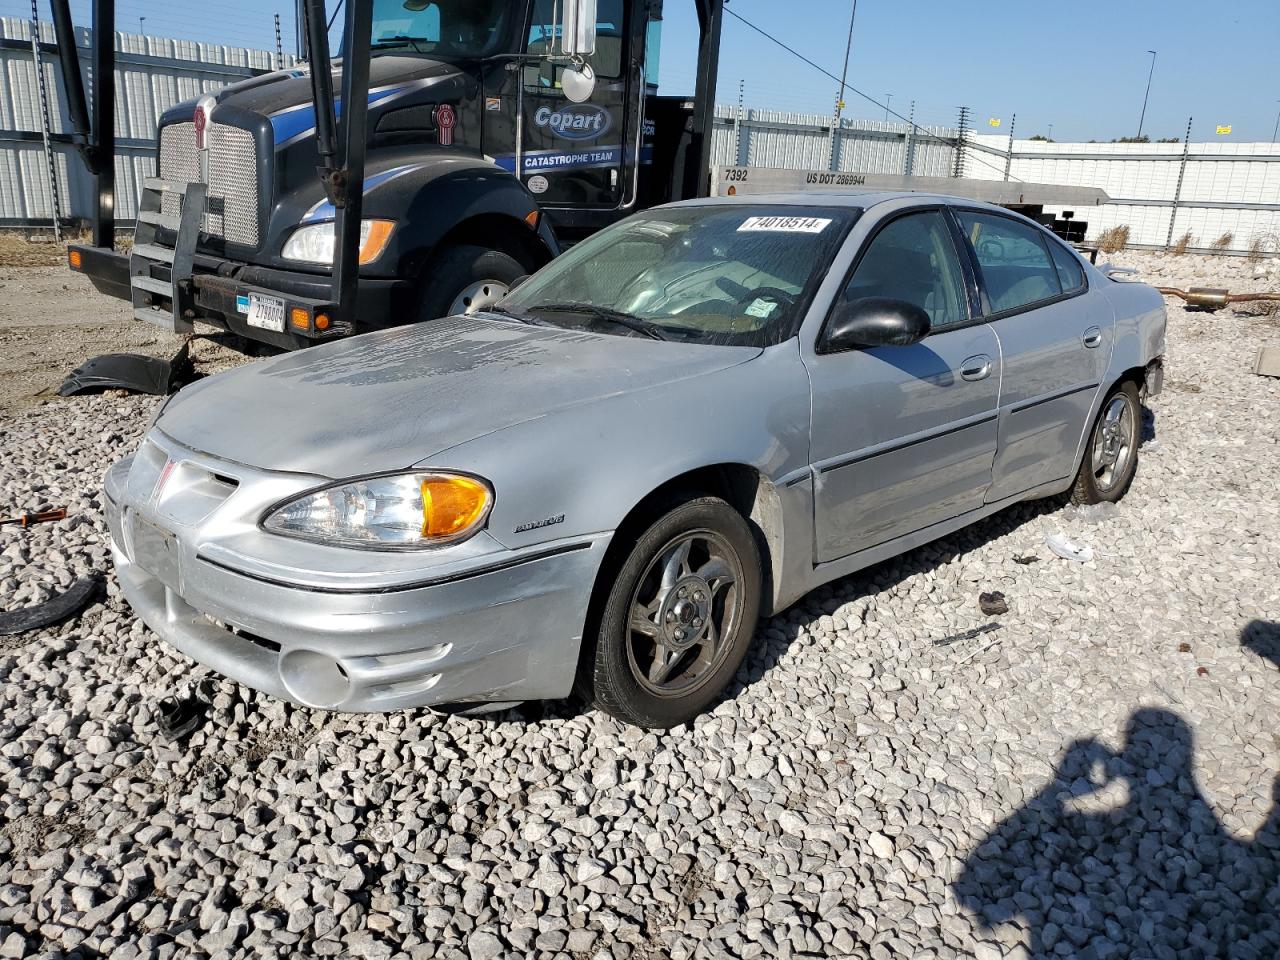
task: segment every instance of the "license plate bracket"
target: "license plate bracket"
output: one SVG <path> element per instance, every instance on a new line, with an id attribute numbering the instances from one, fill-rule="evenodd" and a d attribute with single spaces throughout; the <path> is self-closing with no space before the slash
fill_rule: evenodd
<path id="1" fill-rule="evenodd" d="M 285 299 L 252 292 L 249 295 L 249 308 L 247 316 L 247 322 L 249 326 L 276 332 L 283 332 L 285 324 Z"/>
<path id="2" fill-rule="evenodd" d="M 179 591 L 181 582 L 179 548 L 175 535 L 135 513 L 132 517 L 133 558 L 141 567 L 171 590 Z"/>

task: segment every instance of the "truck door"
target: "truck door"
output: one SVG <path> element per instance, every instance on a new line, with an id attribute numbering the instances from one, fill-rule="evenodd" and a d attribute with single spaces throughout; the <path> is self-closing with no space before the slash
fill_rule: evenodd
<path id="1" fill-rule="evenodd" d="M 629 92 L 634 88 L 632 45 L 628 27 L 634 0 L 599 0 L 596 53 L 588 59 L 598 79 L 592 100 L 577 105 L 566 99 L 559 80 L 565 65 L 543 59 L 527 62 L 521 69 L 523 117 L 522 180 L 543 205 L 591 208 L 614 208 L 633 192 L 627 174 L 633 162 L 637 106 Z M 556 45 L 556 16 L 564 7 L 555 0 L 533 0 L 525 52 L 542 58 Z"/>

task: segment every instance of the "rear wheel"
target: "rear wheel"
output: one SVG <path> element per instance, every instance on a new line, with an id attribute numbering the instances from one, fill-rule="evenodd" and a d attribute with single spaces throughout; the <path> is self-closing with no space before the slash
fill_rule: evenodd
<path id="1" fill-rule="evenodd" d="M 758 546 L 741 514 L 719 498 L 698 496 L 667 510 L 638 538 L 612 582 L 600 585 L 607 593 L 589 661 L 584 664 L 591 698 L 598 707 L 626 722 L 649 728 L 668 728 L 693 720 L 721 694 L 740 666 L 753 636 L 759 611 L 761 574 Z"/>
<path id="2" fill-rule="evenodd" d="M 445 248 L 430 261 L 420 292 L 419 322 L 460 314 L 468 314 L 491 307 L 507 294 L 515 281 L 532 272 L 507 253 L 474 245 L 456 245 Z"/>
<path id="3" fill-rule="evenodd" d="M 1072 502 L 1078 504 L 1091 504 L 1119 501 L 1128 490 L 1136 471 L 1141 417 L 1138 389 L 1132 382 L 1125 382 L 1113 388 L 1104 401 L 1090 437 L 1071 496 Z"/>

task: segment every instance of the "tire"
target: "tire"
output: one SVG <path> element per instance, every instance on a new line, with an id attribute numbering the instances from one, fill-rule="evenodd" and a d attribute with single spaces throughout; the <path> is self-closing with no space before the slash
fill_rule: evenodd
<path id="1" fill-rule="evenodd" d="M 417 321 L 424 322 L 490 305 L 500 299 L 518 279 L 532 272 L 517 260 L 504 252 L 475 245 L 456 245 L 445 247 L 429 261 L 420 288 Z M 454 310 L 455 305 L 469 288 L 479 287 L 478 296 L 474 304 L 462 304 L 462 310 Z"/>
<path id="2" fill-rule="evenodd" d="M 1071 502 L 1075 504 L 1093 504 L 1119 501 L 1128 490 L 1136 473 L 1141 425 L 1141 410 L 1137 385 L 1127 381 L 1114 387 L 1103 402 L 1098 417 L 1090 431 L 1078 475 L 1071 493 Z"/>
<path id="3" fill-rule="evenodd" d="M 582 662 L 583 692 L 590 703 L 625 722 L 646 728 L 667 729 L 693 720 L 719 697 L 741 666 L 757 625 L 761 586 L 761 561 L 755 538 L 743 517 L 721 499 L 699 495 L 670 506 L 636 539 L 613 577 L 606 576 L 597 587 L 605 598 Z M 634 609 L 649 620 L 647 629 L 634 629 L 631 616 Z M 680 563 L 681 544 L 689 544 Z M 670 571 L 664 584 L 662 571 Z"/>

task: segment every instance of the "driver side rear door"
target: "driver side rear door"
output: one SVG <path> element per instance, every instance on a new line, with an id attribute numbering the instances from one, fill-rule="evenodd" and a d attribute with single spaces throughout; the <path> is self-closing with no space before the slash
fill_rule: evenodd
<path id="1" fill-rule="evenodd" d="M 972 286 L 958 251 L 956 230 L 945 208 L 937 206 L 891 214 L 871 233 L 855 263 L 841 297 L 847 300 L 875 296 L 907 300 L 928 312 L 934 330 L 925 340 L 912 345 L 823 352 L 821 335 L 813 356 L 807 359 L 812 389 L 811 461 L 815 475 L 816 562 L 822 563 L 857 553 L 982 507 L 996 451 L 1000 371 L 999 343 L 987 324 L 973 319 Z"/>

